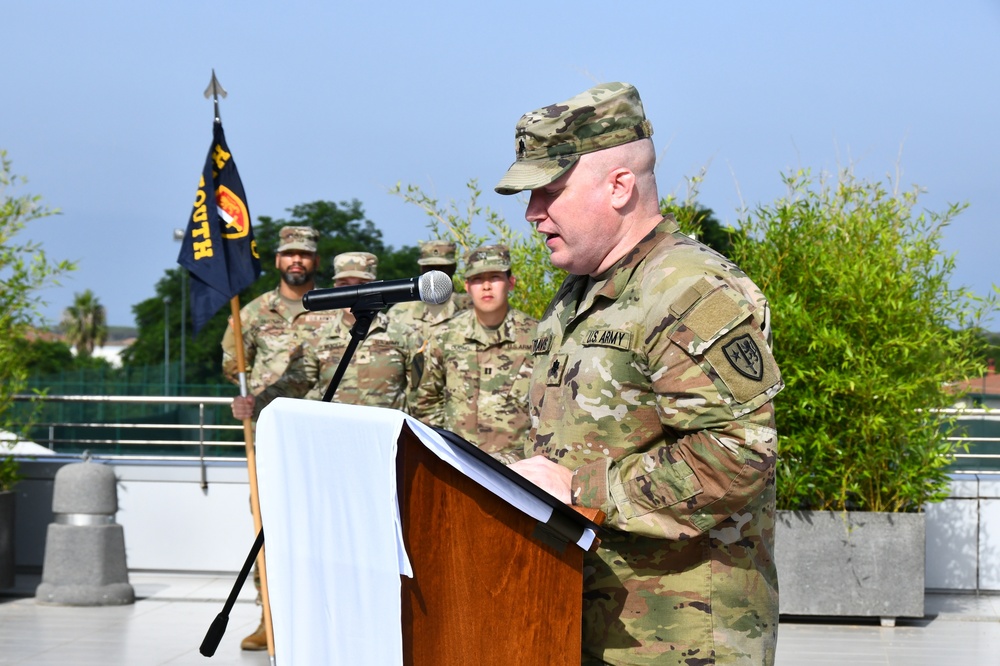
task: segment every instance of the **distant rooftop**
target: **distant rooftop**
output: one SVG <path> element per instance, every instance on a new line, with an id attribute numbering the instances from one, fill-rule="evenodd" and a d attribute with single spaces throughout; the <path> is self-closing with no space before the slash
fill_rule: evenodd
<path id="1" fill-rule="evenodd" d="M 1000 374 L 997 375 L 995 361 L 991 358 L 988 364 L 987 372 L 983 377 L 975 378 L 955 384 L 957 389 L 972 394 L 982 396 L 1000 396 Z"/>

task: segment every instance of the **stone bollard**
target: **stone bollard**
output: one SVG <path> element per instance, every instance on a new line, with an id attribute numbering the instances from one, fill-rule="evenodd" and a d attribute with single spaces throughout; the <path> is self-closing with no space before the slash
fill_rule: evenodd
<path id="1" fill-rule="evenodd" d="M 110 466 L 88 462 L 65 465 L 55 475 L 53 498 L 54 522 L 48 526 L 41 583 L 36 590 L 36 599 L 39 603 L 78 606 L 122 605 L 134 603 L 134 591 L 128 580 L 125 553 L 123 528 L 113 520 L 118 509 L 116 479 Z"/>

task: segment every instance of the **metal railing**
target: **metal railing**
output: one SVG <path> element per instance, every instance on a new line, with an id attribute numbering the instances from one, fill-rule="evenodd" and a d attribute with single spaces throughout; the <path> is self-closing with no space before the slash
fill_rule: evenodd
<path id="1" fill-rule="evenodd" d="M 947 438 L 949 441 L 968 444 L 969 452 L 952 454 L 956 461 L 953 466 L 955 473 L 982 474 L 1000 474 L 1000 409 L 974 408 L 934 409 L 934 413 L 947 417 L 954 417 L 958 425 L 974 434 L 955 435 Z"/>
<path id="2" fill-rule="evenodd" d="M 24 437 L 60 456 L 115 461 L 128 461 L 144 464 L 189 462 L 200 466 L 203 489 L 207 485 L 207 462 L 228 463 L 245 462 L 246 457 L 241 424 L 230 417 L 229 406 L 232 399 L 227 397 L 57 395 L 18 395 L 12 396 L 15 403 L 32 403 L 27 409 L 31 415 L 29 433 Z M 63 411 L 56 406 L 74 405 L 73 414 L 80 418 L 54 418 L 53 413 Z M 208 418 L 207 408 L 212 409 L 214 418 Z M 214 422 L 226 419 L 229 423 Z"/>
<path id="3" fill-rule="evenodd" d="M 59 453 L 87 449 L 91 457 L 109 459 L 192 461 L 204 462 L 206 458 L 223 462 L 245 461 L 245 445 L 238 433 L 243 427 L 229 415 L 229 397 L 136 396 L 49 395 L 15 395 L 14 401 L 47 405 L 71 403 L 90 405 L 138 405 L 142 417 L 131 420 L 47 420 L 43 409 L 41 418 L 32 423 L 33 441 Z M 965 473 L 1000 473 L 1000 409 L 965 408 L 933 410 L 943 417 L 953 417 L 966 432 L 949 437 L 949 441 L 967 443 L 970 449 L 969 453 L 955 453 L 955 471 Z M 153 409 L 142 412 L 141 407 L 154 408 L 159 406 L 197 407 L 197 417 L 186 422 L 170 423 L 144 419 L 155 419 L 157 415 Z M 208 406 L 215 407 L 217 420 L 228 419 L 229 423 L 213 423 L 205 417 Z M 153 433 L 167 433 L 160 437 L 139 436 Z M 72 435 L 59 436 L 60 432 L 71 428 Z M 219 439 L 219 433 L 234 433 L 227 438 Z M 131 449 L 129 453 L 115 453 L 123 447 Z M 168 437 L 172 434 L 189 433 L 185 436 Z M 114 436 L 107 436 L 107 430 L 115 430 Z M 80 436 L 81 432 L 94 433 L 90 436 Z M 151 453 L 142 453 L 143 449 L 150 449 Z M 208 445 L 214 450 L 206 452 Z"/>
<path id="4" fill-rule="evenodd" d="M 204 457 L 207 440 L 213 447 L 232 447 L 238 456 L 243 450 L 244 442 L 221 440 L 211 435 L 216 433 L 242 430 L 242 425 L 235 422 L 231 424 L 211 423 L 206 419 L 206 406 L 216 405 L 225 407 L 226 414 L 232 399 L 224 397 L 55 395 L 13 395 L 15 403 L 25 402 L 48 404 L 71 403 L 97 405 L 180 406 L 197 407 L 197 421 L 176 423 L 149 421 L 145 422 L 76 420 L 70 421 L 54 421 L 41 418 L 32 422 L 33 441 L 57 452 L 61 445 L 71 445 L 75 448 L 84 447 L 97 448 L 97 453 L 103 457 L 116 457 L 115 454 L 100 453 L 100 447 L 153 447 L 170 450 L 175 447 L 191 448 L 196 445 L 199 450 L 198 457 Z M 58 436 L 59 428 L 89 431 L 112 430 L 146 434 L 142 431 L 160 431 L 167 434 L 161 438 L 140 437 L 101 437 L 99 432 L 92 436 Z M 169 433 L 194 433 L 196 437 L 169 437 Z M 155 412 L 151 410 L 141 416 L 145 418 L 156 418 Z M 172 459 L 189 457 L 179 451 L 179 455 L 171 455 Z M 38 437 L 39 431 L 48 432 L 47 436 Z M 145 457 L 129 453 L 128 458 Z M 161 452 L 150 457 L 161 458 Z"/>

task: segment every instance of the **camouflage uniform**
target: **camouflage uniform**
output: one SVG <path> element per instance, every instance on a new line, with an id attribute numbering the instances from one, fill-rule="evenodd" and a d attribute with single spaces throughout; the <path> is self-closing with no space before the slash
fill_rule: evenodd
<path id="1" fill-rule="evenodd" d="M 305 312 L 300 300 L 287 299 L 280 295 L 280 287 L 258 297 L 242 308 L 240 315 L 244 346 L 244 356 L 247 373 L 247 386 L 249 393 L 255 395 L 279 378 L 287 366 L 291 352 L 304 340 L 310 336 L 321 326 L 333 318 L 330 312 Z M 283 227 L 280 231 L 281 242 L 278 252 L 297 249 L 315 252 L 318 233 L 307 227 Z M 234 332 L 230 321 L 222 340 L 223 356 L 222 366 L 223 374 L 231 381 L 238 382 Z"/>
<path id="2" fill-rule="evenodd" d="M 388 311 L 390 319 L 394 322 L 413 331 L 412 339 L 415 345 L 410 351 L 410 362 L 407 368 L 411 390 L 418 386 L 423 367 L 425 346 L 432 334 L 432 329 L 451 319 L 468 308 L 471 302 L 467 294 L 454 292 L 443 304 L 431 304 L 420 301 L 405 302 L 394 305 Z M 421 242 L 421 256 L 418 260 L 418 265 L 427 270 L 437 267 L 443 269 L 452 268 L 457 265 L 455 256 L 456 246 L 452 242 L 437 240 Z M 411 395 L 411 401 L 416 397 Z"/>
<path id="3" fill-rule="evenodd" d="M 404 409 L 407 380 L 405 368 L 411 332 L 391 322 L 382 312 L 376 314 L 367 336 L 357 348 L 334 395 L 335 402 Z M 254 405 L 255 417 L 263 407 L 276 397 L 291 397 L 322 400 L 350 341 L 350 325 L 344 321 L 344 310 L 335 312 L 332 320 L 316 331 L 314 335 L 294 350 L 285 373 L 258 395 Z"/>
<path id="4" fill-rule="evenodd" d="M 597 278 L 572 275 L 564 282 L 539 325 L 533 348 L 535 361 L 530 390 L 532 437 L 526 455 L 542 455 L 574 470 L 571 486 L 572 503 L 604 510 L 610 530 L 595 553 L 585 555 L 583 636 L 585 664 L 773 664 L 778 622 L 778 583 L 773 559 L 776 435 L 771 399 L 783 386 L 770 350 L 768 304 L 759 290 L 735 265 L 681 232 L 669 216 L 615 265 Z M 602 109 L 594 109 L 608 93 L 631 115 L 632 139 L 612 138 L 605 148 L 649 135 L 651 128 L 633 122 L 643 116 L 637 93 L 614 85 L 595 89 L 557 110 L 601 119 Z M 530 181 L 530 169 L 522 169 L 504 189 Z M 534 146 L 520 134 L 521 148 Z"/>
<path id="5" fill-rule="evenodd" d="M 405 405 L 406 363 L 412 333 L 404 327 L 390 322 L 386 314 L 380 312 L 375 315 L 366 337 L 357 348 L 334 395 L 336 402 L 403 409 Z M 281 376 L 258 394 L 254 406 L 255 415 L 275 397 L 292 397 L 322 400 L 349 343 L 352 324 L 345 321 L 345 309 L 328 313 L 330 319 L 292 352 L 288 366 Z M 346 277 L 358 277 L 370 281 L 374 279 L 377 261 L 374 255 L 362 251 L 339 254 L 335 259 L 335 280 Z"/>
<path id="6" fill-rule="evenodd" d="M 531 368 L 530 352 L 537 321 L 518 310 L 510 309 L 498 328 L 482 326 L 473 310 L 462 312 L 436 329 L 425 350 L 425 366 L 410 413 L 426 422 L 455 432 L 487 452 L 501 454 L 515 447 L 522 449 L 529 426 L 527 391 Z M 466 278 L 488 271 L 507 272 L 510 267 L 509 251 L 501 246 L 494 246 L 483 253 L 472 252 L 471 256 L 484 258 L 469 262 Z"/>

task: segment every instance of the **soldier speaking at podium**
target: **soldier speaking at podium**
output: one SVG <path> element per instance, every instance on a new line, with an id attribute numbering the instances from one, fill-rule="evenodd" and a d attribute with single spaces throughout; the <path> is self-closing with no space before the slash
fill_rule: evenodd
<path id="1" fill-rule="evenodd" d="M 602 509 L 610 535 L 584 561 L 583 664 L 773 664 L 778 622 L 778 584 L 773 560 L 776 436 L 772 398 L 783 387 L 770 347 L 768 304 L 760 290 L 729 260 L 680 232 L 674 218 L 660 214 L 651 127 L 634 86 L 611 82 L 523 116 L 515 127 L 516 160 L 495 189 L 502 194 L 531 191 L 526 217 L 544 237 L 553 264 L 570 272 L 538 326 L 529 398 L 533 428 L 525 459 L 510 466 L 564 502 Z"/>

